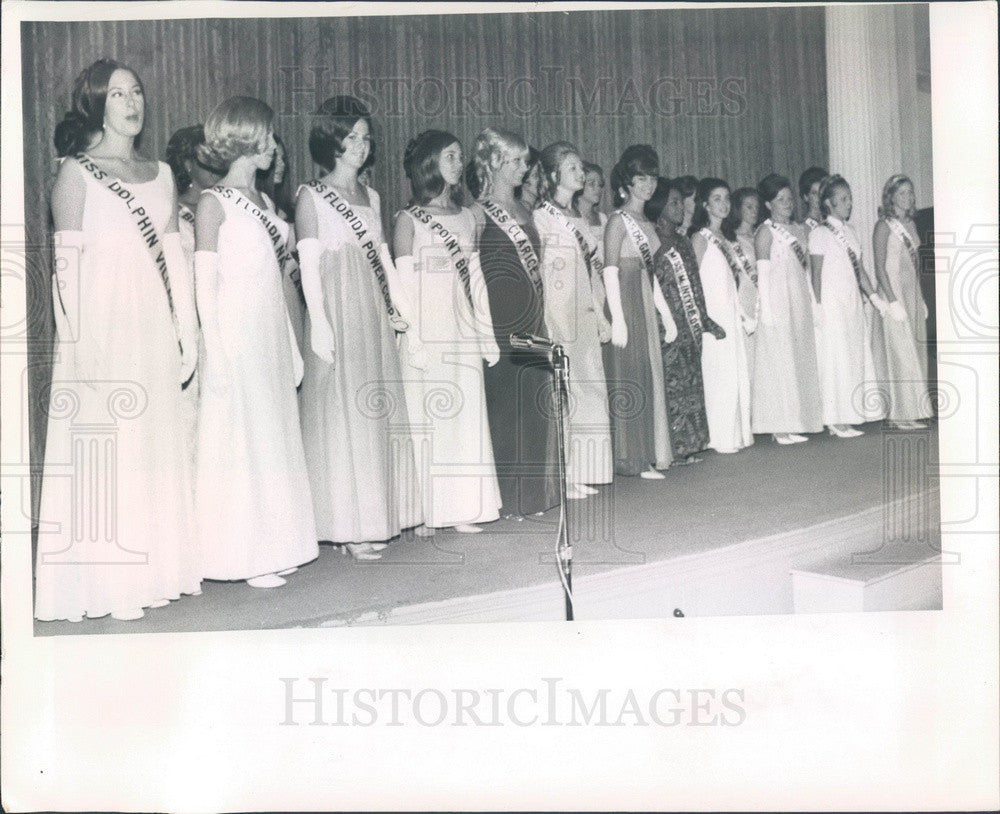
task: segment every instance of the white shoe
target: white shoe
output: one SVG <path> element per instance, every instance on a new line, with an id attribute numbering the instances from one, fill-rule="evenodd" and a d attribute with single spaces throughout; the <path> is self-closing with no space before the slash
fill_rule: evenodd
<path id="1" fill-rule="evenodd" d="M 774 441 L 781 445 L 790 445 L 796 443 L 791 434 L 783 433 L 779 434 L 773 434 L 772 437 Z M 803 438 L 802 440 L 807 440 Z"/>
<path id="2" fill-rule="evenodd" d="M 275 588 L 285 585 L 286 581 L 281 577 L 276 574 L 267 574 L 247 579 L 246 582 L 249 586 L 256 588 Z"/>
<path id="3" fill-rule="evenodd" d="M 459 524 L 452 527 L 455 532 L 471 534 L 480 533 L 484 530 L 479 526 L 472 524 Z"/>
<path id="4" fill-rule="evenodd" d="M 730 454 L 734 454 L 740 451 L 740 450 L 736 448 L 730 449 L 723 449 L 715 448 L 715 451 L 720 454 L 724 454 L 728 455 Z"/>
<path id="5" fill-rule="evenodd" d="M 148 607 L 152 609 L 155 608 L 167 607 L 170 603 L 170 599 L 162 599 L 155 602 L 149 604 Z"/>
<path id="6" fill-rule="evenodd" d="M 144 616 L 144 612 L 142 608 L 136 608 L 123 611 L 112 612 L 111 617 L 116 620 L 121 621 L 131 621 L 139 619 Z"/>
<path id="7" fill-rule="evenodd" d="M 829 425 L 828 429 L 830 434 L 840 438 L 851 438 L 860 436 L 864 434 L 863 432 L 848 425 Z"/>
<path id="8" fill-rule="evenodd" d="M 277 572 L 277 576 L 281 577 L 289 575 L 296 572 L 299 568 L 296 566 Z"/>
<path id="9" fill-rule="evenodd" d="M 414 535 L 418 537 L 430 537 L 435 535 L 435 529 L 422 524 L 413 529 Z"/>
<path id="10" fill-rule="evenodd" d="M 803 443 L 809 440 L 806 436 L 796 433 L 791 433 L 787 435 L 793 443 Z"/>
<path id="11" fill-rule="evenodd" d="M 576 500 L 585 499 L 590 496 L 581 490 L 575 485 L 568 485 L 566 493 L 566 498 L 569 500 Z"/>
<path id="12" fill-rule="evenodd" d="M 599 494 L 599 490 L 588 485 L 584 484 L 576 484 L 576 488 L 583 492 L 587 495 L 594 495 Z"/>
<path id="13" fill-rule="evenodd" d="M 642 479 L 656 480 L 660 480 L 665 479 L 665 475 L 655 469 L 651 467 L 651 468 L 639 474 Z"/>

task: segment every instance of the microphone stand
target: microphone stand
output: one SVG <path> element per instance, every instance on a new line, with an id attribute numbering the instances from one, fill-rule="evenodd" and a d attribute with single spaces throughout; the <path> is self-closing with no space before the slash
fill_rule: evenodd
<path id="1" fill-rule="evenodd" d="M 516 349 L 540 354 L 546 357 L 552 365 L 552 379 L 554 387 L 553 399 L 556 410 L 560 521 L 557 548 L 557 561 L 564 593 L 566 621 L 574 621 L 572 589 L 572 549 L 569 532 L 569 517 L 566 484 L 565 412 L 568 408 L 567 399 L 569 384 L 569 360 L 562 346 L 548 339 L 527 334 L 510 334 L 510 345 Z"/>

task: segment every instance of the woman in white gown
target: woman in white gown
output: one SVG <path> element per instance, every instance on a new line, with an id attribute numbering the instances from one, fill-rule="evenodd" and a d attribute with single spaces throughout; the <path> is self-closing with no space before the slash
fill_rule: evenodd
<path id="1" fill-rule="evenodd" d="M 278 217 L 270 200 L 259 195 L 254 184 L 256 170 L 270 166 L 275 148 L 271 109 L 259 100 L 236 96 L 218 105 L 205 122 L 206 143 L 201 154 L 212 164 L 229 165 L 220 185 L 204 193 L 196 215 L 196 289 L 205 347 L 199 427 L 197 513 L 205 578 L 223 580 L 245 580 L 254 588 L 283 586 L 284 576 L 319 555 L 295 391 L 303 371 L 282 288 L 282 266 L 290 254 L 287 224 Z"/>
<path id="2" fill-rule="evenodd" d="M 412 186 L 413 202 L 396 216 L 393 242 L 397 268 L 405 291 L 407 320 L 413 323 L 403 338 L 404 386 L 413 437 L 424 524 L 428 528 L 451 527 L 460 532 L 475 533 L 482 530 L 478 524 L 498 520 L 501 502 L 487 413 L 482 361 L 492 366 L 499 360 L 499 349 L 494 337 L 486 288 L 476 247 L 482 226 L 476 211 L 456 202 L 464 167 L 460 142 L 450 133 L 429 129 L 410 141 L 404 153 L 404 167 Z"/>
<path id="3" fill-rule="evenodd" d="M 314 119 L 309 142 L 313 160 L 327 171 L 323 177 L 299 188 L 296 210 L 299 256 L 307 310 L 304 374 L 299 400 L 303 434 L 319 539 L 344 546 L 356 559 L 379 560 L 386 541 L 420 522 L 417 501 L 409 488 L 413 481 L 413 458 L 395 329 L 403 326 L 398 315 L 399 286 L 383 234 L 378 192 L 356 180 L 372 149 L 369 110 L 355 97 L 341 96 L 324 101 Z M 369 243 L 377 252 L 370 256 L 364 247 Z M 396 299 L 385 297 L 391 287 Z"/>
<path id="4" fill-rule="evenodd" d="M 601 346 L 602 339 L 610 339 L 610 325 L 604 316 L 598 281 L 599 271 L 595 264 L 596 241 L 589 237 L 585 222 L 572 209 L 572 197 L 584 184 L 583 164 L 575 147 L 567 142 L 555 142 L 542 151 L 543 182 L 543 203 L 532 213 L 541 244 L 540 262 L 545 292 L 545 319 L 551 340 L 562 345 L 570 361 L 567 460 L 567 498 L 580 499 L 597 492 L 592 485 L 612 483 L 613 469 L 608 398 Z"/>
<path id="5" fill-rule="evenodd" d="M 201 193 L 218 183 L 224 173 L 199 161 L 197 153 L 199 146 L 204 144 L 204 130 L 202 125 L 195 125 L 177 130 L 168 141 L 165 157 L 173 172 L 177 190 L 178 231 L 193 290 L 194 282 L 195 214 Z M 184 387 L 182 404 L 192 471 L 195 472 L 197 447 L 200 366 Z"/>
<path id="6" fill-rule="evenodd" d="M 931 402 L 927 380 L 927 308 L 920 291 L 919 276 L 919 238 L 913 218 L 915 211 L 915 195 L 912 182 L 906 175 L 891 176 L 884 186 L 879 219 L 874 227 L 873 242 L 874 264 L 879 285 L 889 305 L 883 325 L 888 371 L 889 419 L 894 428 L 906 430 L 920 429 L 926 427 L 918 420 L 931 417 Z"/>
<path id="7" fill-rule="evenodd" d="M 815 339 L 806 229 L 793 221 L 794 199 L 790 182 L 782 176 L 771 173 L 760 182 L 758 189 L 768 215 L 756 233 L 756 261 L 760 306 L 755 341 L 752 423 L 754 433 L 771 433 L 779 444 L 801 443 L 808 440 L 804 434 L 822 431 L 822 406 Z"/>
<path id="8" fill-rule="evenodd" d="M 819 337 L 818 356 L 823 406 L 823 421 L 832 435 L 843 438 L 855 437 L 864 433 L 853 426 L 865 422 L 884 400 L 875 387 L 866 306 L 884 312 L 888 306 L 877 293 L 863 265 L 860 242 L 854 229 L 847 223 L 852 211 L 851 190 L 845 179 L 837 174 L 823 179 L 819 193 L 825 218 L 809 235 L 809 252 L 814 295 L 818 301 Z"/>
<path id="9" fill-rule="evenodd" d="M 740 307 L 737 284 L 741 271 L 728 244 L 735 239 L 735 233 L 723 234 L 723 223 L 730 210 L 729 187 L 722 179 L 706 178 L 699 182 L 696 194 L 696 207 L 690 229 L 709 317 L 725 331 L 725 338 L 719 339 L 705 334 L 702 350 L 702 369 L 711 448 L 721 453 L 734 453 L 754 443 L 751 429 L 751 391 L 746 346 L 747 333 Z"/>
<path id="10" fill-rule="evenodd" d="M 198 339 L 194 297 L 177 229 L 174 181 L 168 165 L 143 158 L 134 148 L 145 119 L 145 99 L 141 82 L 132 71 L 110 60 L 100 60 L 82 71 L 73 93 L 73 107 L 57 128 L 55 139 L 62 162 L 51 198 L 55 232 L 53 303 L 57 334 L 42 483 L 36 578 L 35 616 L 41 620 L 79 620 L 109 615 L 120 621 L 141 618 L 145 608 L 164 606 L 184 593 L 200 593 L 200 570 L 194 546 L 191 510 L 190 461 L 185 447 L 181 384 L 191 379 L 197 362 Z"/>

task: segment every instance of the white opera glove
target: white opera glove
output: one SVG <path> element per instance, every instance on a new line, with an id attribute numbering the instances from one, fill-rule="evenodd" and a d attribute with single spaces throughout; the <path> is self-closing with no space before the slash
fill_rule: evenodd
<path id="1" fill-rule="evenodd" d="M 386 275 L 390 298 L 398 316 L 393 325 L 394 329 L 400 332 L 406 332 L 411 343 L 420 340 L 419 332 L 413 329 L 418 316 L 419 281 L 413 267 L 412 257 L 408 265 L 406 279 L 401 275 L 398 268 L 398 260 L 394 262 L 387 244 L 383 241 L 377 250 Z"/>
<path id="2" fill-rule="evenodd" d="M 897 322 L 905 322 L 909 319 L 905 309 L 897 299 L 888 304 L 887 311 L 888 316 L 893 320 Z"/>
<path id="3" fill-rule="evenodd" d="M 218 257 L 216 251 L 195 251 L 194 257 L 196 302 L 205 344 L 205 358 L 200 383 L 207 388 L 216 392 L 222 392 L 228 389 L 228 353 L 220 323 Z"/>
<path id="4" fill-rule="evenodd" d="M 771 308 L 770 295 L 770 279 L 771 261 L 763 259 L 756 261 L 757 277 L 757 284 L 759 300 L 759 319 L 762 325 L 772 326 L 774 323 L 774 316 Z"/>
<path id="5" fill-rule="evenodd" d="M 676 340 L 678 333 L 676 323 L 662 292 L 659 283 L 654 280 L 652 285 L 653 291 L 653 300 L 654 306 L 659 314 L 664 327 L 664 339 L 668 344 Z"/>
<path id="6" fill-rule="evenodd" d="M 163 251 L 169 277 L 174 310 L 177 321 L 181 354 L 181 384 L 186 383 L 192 376 L 197 366 L 198 358 L 199 330 L 194 288 L 193 271 L 190 267 L 182 245 L 179 232 L 170 232 L 163 235 Z"/>
<path id="7" fill-rule="evenodd" d="M 877 292 L 873 292 L 869 298 L 870 302 L 883 317 L 885 316 L 888 309 L 888 304 Z"/>
<path id="8" fill-rule="evenodd" d="M 626 347 L 628 339 L 628 331 L 623 311 L 620 292 L 619 267 L 613 266 L 607 266 L 601 271 L 607 296 L 607 301 L 611 317 L 611 342 L 614 347 L 622 348 Z"/>
<path id="9" fill-rule="evenodd" d="M 297 246 L 299 257 L 299 265 L 302 288 L 309 316 L 310 332 L 309 341 L 311 349 L 316 356 L 328 364 L 335 364 L 335 335 L 325 308 L 325 300 L 320 273 L 320 259 L 322 255 L 322 245 L 317 238 L 305 238 L 298 241 Z"/>
<path id="10" fill-rule="evenodd" d="M 54 234 L 54 247 L 52 289 L 54 319 L 61 353 L 65 353 L 72 361 L 76 377 L 81 381 L 90 382 L 99 375 L 98 369 L 100 361 L 97 349 L 81 335 L 81 307 L 80 298 L 84 236 L 83 231 L 59 231 Z"/>
<path id="11" fill-rule="evenodd" d="M 416 300 L 411 294 L 419 285 L 412 255 L 405 255 L 397 258 L 393 266 L 396 278 L 395 289 L 390 284 L 390 291 L 394 304 L 399 308 L 401 300 L 406 302 L 409 311 L 400 309 L 402 315 L 409 325 L 405 333 L 408 347 L 408 362 L 411 367 L 425 371 L 429 366 L 429 359 L 421 338 L 420 314 L 418 308 L 411 304 Z"/>
<path id="12" fill-rule="evenodd" d="M 469 280 L 475 319 L 475 326 L 479 339 L 482 357 L 490 368 L 500 360 L 500 350 L 495 338 L 485 279 L 482 271 L 480 253 L 472 252 L 469 262 Z"/>
<path id="13" fill-rule="evenodd" d="M 929 317 L 929 311 L 928 307 L 923 299 L 921 299 L 921 306 L 923 315 L 923 319 L 926 321 Z"/>

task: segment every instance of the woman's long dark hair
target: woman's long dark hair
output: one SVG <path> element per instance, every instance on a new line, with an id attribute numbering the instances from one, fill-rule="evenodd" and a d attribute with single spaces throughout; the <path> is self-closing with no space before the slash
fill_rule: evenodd
<path id="1" fill-rule="evenodd" d="M 452 144 L 461 143 L 454 135 L 445 131 L 431 129 L 424 131 L 409 141 L 405 149 L 403 159 L 404 171 L 411 184 L 414 204 L 425 204 L 441 194 L 445 186 L 445 182 L 440 172 L 439 162 L 441 153 Z M 452 201 L 461 206 L 461 189 L 459 184 L 452 189 Z"/>
<path id="2" fill-rule="evenodd" d="M 701 179 L 698 183 L 695 192 L 695 210 L 692 216 L 692 221 L 688 231 L 689 237 L 708 226 L 710 221 L 706 206 L 709 197 L 714 190 L 721 188 L 731 191 L 729 186 L 723 179 L 710 177 Z M 726 234 L 725 226 L 723 226 L 723 233 L 729 241 L 735 239 L 735 234 Z"/>
<path id="3" fill-rule="evenodd" d="M 75 81 L 70 109 L 56 127 L 54 133 L 54 144 L 60 157 L 82 152 L 89 147 L 95 135 L 103 129 L 106 101 L 109 81 L 115 71 L 121 69 L 130 71 L 142 87 L 141 81 L 132 69 L 109 58 L 103 58 L 96 61 L 82 71 Z"/>

